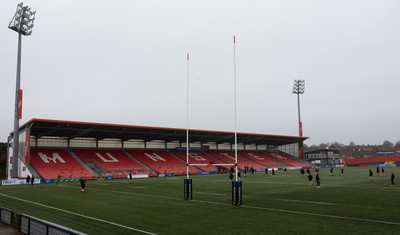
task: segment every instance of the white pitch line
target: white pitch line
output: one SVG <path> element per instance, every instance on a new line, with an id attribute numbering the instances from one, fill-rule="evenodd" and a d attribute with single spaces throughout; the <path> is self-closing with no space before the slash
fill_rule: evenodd
<path id="1" fill-rule="evenodd" d="M 112 222 L 101 219 L 96 218 L 88 216 L 73 212 L 58 208 L 50 206 L 35 202 L 23 199 L 16 197 L 11 196 L 6 194 L 0 193 L 0 195 L 6 197 L 21 201 L 32 204 L 55 210 L 70 214 L 85 218 L 101 222 L 109 224 L 120 227 L 126 229 L 138 232 L 145 234 L 153 235 L 157 235 L 154 233 L 130 227 Z"/>
<path id="2" fill-rule="evenodd" d="M 123 187 L 134 188 L 140 188 L 142 189 L 156 187 L 163 186 L 165 186 L 161 184 L 155 185 L 150 185 L 142 186 L 138 186 L 134 184 L 129 184 L 131 185 L 126 185 Z"/>
<path id="3" fill-rule="evenodd" d="M 125 186 L 123 187 L 130 188 L 142 189 L 146 189 L 146 187 L 142 186 Z"/>
<path id="4" fill-rule="evenodd" d="M 297 211 L 286 210 L 280 209 L 268 208 L 249 206 L 241 206 L 241 207 L 253 209 L 265 210 L 272 211 L 288 213 L 304 215 L 307 215 L 319 217 L 333 218 L 336 219 L 348 220 L 364 222 L 378 223 L 385 224 L 395 225 L 400 226 L 400 223 L 398 222 L 384 221 L 378 220 L 366 219 L 350 217 L 342 216 L 330 215 L 313 213 Z"/>
<path id="5" fill-rule="evenodd" d="M 304 183 L 289 183 L 273 182 L 266 182 L 268 181 L 262 182 L 256 181 L 246 180 L 246 183 L 250 183 L 267 184 L 272 184 L 289 185 L 297 185 L 301 186 L 304 185 L 308 185 L 308 181 Z M 229 182 L 228 178 L 227 180 L 211 180 L 209 181 L 218 182 Z"/>
<path id="6" fill-rule="evenodd" d="M 108 186 L 110 184 L 98 183 L 93 183 L 93 185 L 103 185 Z"/>
<path id="7" fill-rule="evenodd" d="M 339 216 L 322 214 L 305 212 L 280 209 L 262 207 L 250 206 L 242 205 L 238 207 L 261 210 L 262 210 L 278 212 L 294 214 L 306 215 L 320 217 L 332 218 L 336 219 L 349 220 L 363 222 L 367 222 L 384 224 L 395 225 L 400 226 L 400 223 L 398 222 L 385 221 L 368 219 L 356 218 L 353 217 Z M 232 206 L 231 204 L 216 202 L 194 200 L 193 200 L 192 201 L 194 202 L 212 204 L 217 205 L 228 206 Z"/>
<path id="8" fill-rule="evenodd" d="M 307 203 L 314 204 L 330 205 L 337 205 L 334 203 L 323 202 L 307 201 L 300 200 L 284 199 L 275 199 L 280 201 L 295 202 Z"/>
<path id="9" fill-rule="evenodd" d="M 224 196 L 228 194 L 215 193 L 203 192 L 197 192 L 197 191 L 193 193 L 198 194 L 202 194 L 211 195 Z"/>
<path id="10" fill-rule="evenodd" d="M 178 200 L 182 200 L 181 198 L 177 198 L 165 196 L 155 195 L 139 193 L 129 192 L 122 191 L 108 190 L 103 189 L 91 188 L 89 190 L 86 187 L 87 191 L 91 191 L 91 190 L 96 191 L 100 191 L 112 193 L 119 193 L 124 194 L 135 195 L 147 197 L 161 198 L 164 199 Z M 63 185 L 63 187 L 77 188 L 81 188 L 80 187 L 76 186 L 69 186 Z"/>

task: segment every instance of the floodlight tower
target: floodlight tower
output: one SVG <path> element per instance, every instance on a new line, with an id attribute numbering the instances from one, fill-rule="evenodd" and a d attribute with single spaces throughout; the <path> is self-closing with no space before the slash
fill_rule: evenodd
<path id="1" fill-rule="evenodd" d="M 20 89 L 21 60 L 21 43 L 22 35 L 27 36 L 31 35 L 34 24 L 35 17 L 36 11 L 32 12 L 30 7 L 26 6 L 23 6 L 23 2 L 17 5 L 17 10 L 8 27 L 18 33 L 18 44 L 17 65 L 16 84 L 15 101 L 14 124 L 13 142 L 12 146 L 13 150 L 13 158 L 12 177 L 18 177 L 18 166 L 19 144 L 19 121 L 22 117 L 22 92 Z"/>
<path id="2" fill-rule="evenodd" d="M 293 94 L 297 94 L 298 106 L 298 114 L 299 132 L 299 136 L 302 137 L 303 135 L 301 118 L 300 111 L 300 94 L 303 94 L 305 89 L 305 80 L 295 80 L 294 83 L 292 92 Z M 300 143 L 299 144 L 299 158 L 301 159 L 305 158 L 303 156 L 303 142 L 302 142 Z"/>

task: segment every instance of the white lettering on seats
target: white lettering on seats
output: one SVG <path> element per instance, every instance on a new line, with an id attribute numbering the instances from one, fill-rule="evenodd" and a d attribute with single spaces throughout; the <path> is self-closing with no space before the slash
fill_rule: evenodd
<path id="1" fill-rule="evenodd" d="M 206 161 L 206 159 L 198 155 L 196 154 L 198 153 L 189 153 L 189 156 L 194 159 L 198 161 Z"/>
<path id="2" fill-rule="evenodd" d="M 106 155 L 111 159 L 107 159 L 104 157 L 99 153 L 95 153 L 96 155 L 97 156 L 102 160 L 105 162 L 119 162 L 119 160 L 114 157 L 109 153 L 106 153 Z"/>
<path id="3" fill-rule="evenodd" d="M 152 160 L 156 162 L 159 161 L 157 160 L 163 161 L 165 162 L 166 160 L 157 154 L 155 153 L 143 153 Z"/>
<path id="4" fill-rule="evenodd" d="M 264 158 L 257 155 L 254 154 L 256 153 L 249 153 L 247 154 L 259 160 L 264 160 Z"/>
<path id="5" fill-rule="evenodd" d="M 53 153 L 52 155 L 53 157 L 51 158 L 49 157 L 45 154 L 41 152 L 38 153 L 38 154 L 41 159 L 46 163 L 50 163 L 50 161 L 53 161 L 55 164 L 57 159 L 58 159 L 60 163 L 65 163 L 65 162 L 61 156 L 57 153 Z"/>
<path id="6" fill-rule="evenodd" d="M 227 153 L 220 153 L 220 155 L 227 157 L 233 160 L 236 160 L 232 157 L 228 155 L 230 154 Z"/>
<path id="7" fill-rule="evenodd" d="M 286 159 L 284 157 L 280 156 L 281 155 L 274 153 L 272 153 L 270 154 L 277 158 L 282 159 Z"/>

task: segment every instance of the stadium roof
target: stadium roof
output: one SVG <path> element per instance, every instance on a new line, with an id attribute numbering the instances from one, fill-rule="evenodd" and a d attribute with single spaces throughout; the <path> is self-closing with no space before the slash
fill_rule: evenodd
<path id="1" fill-rule="evenodd" d="M 100 140 L 109 138 L 120 139 L 124 141 L 135 139 L 147 141 L 162 140 L 169 142 L 177 141 L 182 142 L 186 142 L 186 129 L 130 125 L 84 122 L 59 120 L 39 119 L 32 119 L 20 127 L 21 130 L 29 126 L 31 135 L 40 138 L 44 136 L 63 137 L 70 139 L 79 138 L 77 137 L 93 138 Z M 246 133 L 237 132 L 238 143 L 263 145 L 264 144 L 277 146 L 301 142 L 307 139 L 308 137 L 289 136 L 264 134 Z M 209 143 L 213 142 L 218 143 L 234 143 L 234 132 L 203 130 L 189 129 L 189 138 L 191 143 L 196 142 Z"/>
<path id="2" fill-rule="evenodd" d="M 332 148 L 326 147 L 328 148 L 322 148 L 314 149 L 304 152 L 304 154 L 314 154 L 323 153 L 327 154 L 325 153 L 330 152 L 338 153 L 340 150 L 340 148 Z"/>

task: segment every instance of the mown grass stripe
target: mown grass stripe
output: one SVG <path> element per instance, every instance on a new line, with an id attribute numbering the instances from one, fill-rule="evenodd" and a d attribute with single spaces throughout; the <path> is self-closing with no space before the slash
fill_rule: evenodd
<path id="1" fill-rule="evenodd" d="M 36 205 L 55 210 L 70 214 L 81 217 L 97 221 L 101 222 L 120 227 L 126 229 L 145 234 L 153 235 L 157 235 L 154 233 L 150 232 L 134 228 L 123 225 L 109 221 L 84 215 L 70 211 L 59 208 L 54 207 L 35 202 L 16 197 L 1 193 L 0 194 L 2 196 L 16 200 L 18 200 L 23 202 L 32 204 Z"/>
<path id="2" fill-rule="evenodd" d="M 277 199 L 275 200 L 290 202 L 294 202 L 307 203 L 314 204 L 329 205 L 337 205 L 334 203 L 323 202 L 309 201 L 300 200 L 286 199 Z"/>
<path id="3" fill-rule="evenodd" d="M 306 215 L 320 217 L 332 218 L 344 220 L 348 220 L 364 222 L 369 222 L 381 224 L 386 224 L 400 226 L 399 222 L 386 221 L 369 219 L 358 218 L 352 217 L 323 214 L 290 210 L 271 208 L 254 206 L 242 205 L 240 207 L 244 208 L 262 210 L 272 211 L 279 212 L 294 214 Z M 164 196 L 147 194 L 139 193 L 127 192 L 111 190 L 97 189 L 92 190 L 103 191 L 113 193 L 118 193 L 129 194 L 147 197 L 161 198 L 163 199 L 180 200 L 184 201 L 183 198 L 177 198 Z M 190 200 L 193 202 L 201 203 L 218 205 L 225 206 L 233 206 L 227 203 L 215 202 L 199 200 Z M 74 187 L 76 186 L 63 186 L 66 187 Z"/>

